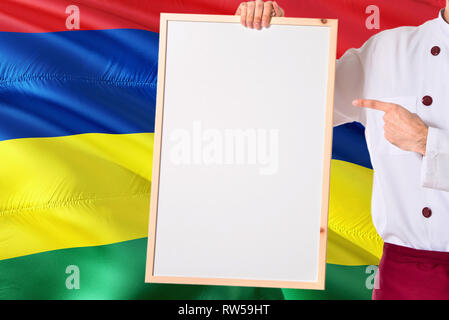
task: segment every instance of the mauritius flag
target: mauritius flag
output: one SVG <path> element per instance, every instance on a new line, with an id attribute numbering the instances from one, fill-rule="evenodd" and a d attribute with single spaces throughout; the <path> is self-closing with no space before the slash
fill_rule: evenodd
<path id="1" fill-rule="evenodd" d="M 1 0 L 0 5 L 0 299 L 327 299 L 369 299 L 383 243 L 371 224 L 370 207 L 372 172 L 362 125 L 355 123 L 335 128 L 331 184 L 326 291 L 161 284 L 144 284 L 144 278 L 150 195 L 157 72 L 159 16 L 161 12 L 219 14 L 234 14 L 239 0 L 16 0 Z M 288 16 L 339 18 L 338 57 L 349 47 L 358 47 L 372 35 L 384 29 L 404 25 L 416 25 L 435 17 L 444 1 L 416 0 L 387 1 L 345 0 L 278 0 Z"/>

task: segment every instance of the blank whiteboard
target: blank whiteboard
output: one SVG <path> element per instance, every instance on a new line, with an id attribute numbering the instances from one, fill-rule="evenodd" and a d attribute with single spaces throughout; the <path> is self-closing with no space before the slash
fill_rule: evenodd
<path id="1" fill-rule="evenodd" d="M 243 28 L 237 16 L 171 14 L 161 14 L 156 119 L 146 278 L 146 282 L 324 289 L 328 206 L 332 132 L 332 114 L 336 48 L 337 20 L 324 19 L 273 18 L 270 28 L 259 30 Z"/>

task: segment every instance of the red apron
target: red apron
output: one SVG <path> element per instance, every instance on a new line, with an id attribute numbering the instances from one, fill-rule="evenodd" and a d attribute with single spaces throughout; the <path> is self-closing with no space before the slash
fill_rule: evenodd
<path id="1" fill-rule="evenodd" d="M 372 298 L 376 300 L 431 299 L 439 300 L 444 299 L 449 299 L 449 252 L 445 252 L 421 250 L 385 243 L 382 256 L 376 277 L 375 285 Z"/>

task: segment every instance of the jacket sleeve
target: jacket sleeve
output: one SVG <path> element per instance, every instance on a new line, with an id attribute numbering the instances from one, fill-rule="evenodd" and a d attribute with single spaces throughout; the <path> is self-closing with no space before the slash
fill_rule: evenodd
<path id="1" fill-rule="evenodd" d="M 426 152 L 422 162 L 421 176 L 422 187 L 437 189 L 445 191 L 449 191 L 449 132 L 437 128 L 429 127 L 426 148 Z"/>
<path id="2" fill-rule="evenodd" d="M 370 66 L 374 49 L 375 37 L 371 37 L 363 46 L 357 49 L 352 48 L 346 51 L 344 55 L 336 61 L 336 70 L 334 102 L 334 126 L 350 122 L 356 121 L 365 125 L 366 121 L 365 112 L 363 108 L 352 106 L 352 100 L 359 98 L 364 98 L 364 92 L 366 80 L 365 75 L 365 70 Z"/>

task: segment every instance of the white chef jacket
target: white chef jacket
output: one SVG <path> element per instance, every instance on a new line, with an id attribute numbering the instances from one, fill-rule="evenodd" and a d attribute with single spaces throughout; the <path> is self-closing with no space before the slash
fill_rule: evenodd
<path id="1" fill-rule="evenodd" d="M 442 18 L 443 8 L 437 18 L 426 22 L 418 27 L 401 27 L 381 32 L 373 36 L 360 49 L 350 49 L 337 61 L 335 95 L 334 125 L 355 121 L 361 122 L 366 128 L 365 135 L 374 171 L 372 200 L 371 209 L 374 226 L 385 242 L 420 249 L 436 251 L 449 251 L 449 24 Z M 384 138 L 383 119 L 384 112 L 380 111 L 352 106 L 352 101 L 358 98 L 375 99 L 398 104 L 417 114 L 429 127 L 425 156 L 412 152 L 399 149 Z"/>

